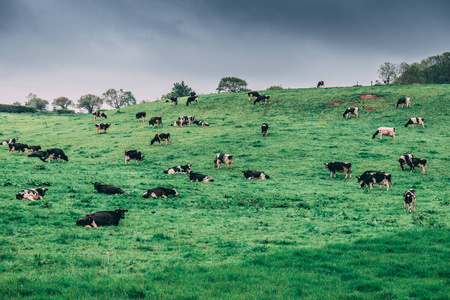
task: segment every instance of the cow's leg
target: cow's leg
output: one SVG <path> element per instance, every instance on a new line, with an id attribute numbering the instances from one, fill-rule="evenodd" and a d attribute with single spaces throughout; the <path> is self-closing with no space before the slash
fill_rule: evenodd
<path id="1" fill-rule="evenodd" d="M 413 203 L 414 209 L 414 213 L 415 211 L 415 202 L 416 202 L 414 198 L 412 205 Z"/>
<path id="2" fill-rule="evenodd" d="M 406 202 L 404 200 L 404 213 L 406 210 Z"/>
<path id="3" fill-rule="evenodd" d="M 422 164 L 420 167 L 422 168 L 422 174 L 425 174 L 425 168 Z"/>

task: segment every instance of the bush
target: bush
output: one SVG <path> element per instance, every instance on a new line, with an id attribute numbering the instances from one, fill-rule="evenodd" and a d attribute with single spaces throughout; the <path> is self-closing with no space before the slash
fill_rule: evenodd
<path id="1" fill-rule="evenodd" d="M 278 86 L 271 86 L 268 88 L 266 89 L 269 90 L 283 90 L 282 86 L 280 85 Z"/>
<path id="2" fill-rule="evenodd" d="M 12 105 L 0 104 L 0 112 L 13 113 L 36 113 L 37 111 L 37 109 L 35 107 L 23 106 Z"/>
<path id="3" fill-rule="evenodd" d="M 75 112 L 74 110 L 66 109 L 58 109 L 55 111 L 59 114 L 74 114 Z"/>

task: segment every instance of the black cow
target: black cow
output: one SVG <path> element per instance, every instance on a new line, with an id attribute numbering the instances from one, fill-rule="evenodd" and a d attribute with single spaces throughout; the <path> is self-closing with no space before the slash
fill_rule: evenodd
<path id="1" fill-rule="evenodd" d="M 198 102 L 198 97 L 194 95 L 195 96 L 191 96 L 187 98 L 187 99 L 186 105 L 188 106 L 191 102 L 195 102 L 194 101 L 198 103 L 199 101 Z"/>
<path id="2" fill-rule="evenodd" d="M 405 128 L 406 127 L 411 124 L 412 124 L 413 129 L 415 124 L 421 125 L 422 128 L 424 128 L 424 118 L 418 117 L 413 117 L 415 118 L 410 118 L 410 120 L 405 124 Z"/>
<path id="3" fill-rule="evenodd" d="M 191 165 L 190 164 L 186 164 L 188 165 L 182 166 L 181 165 L 173 167 L 163 171 L 163 173 L 168 174 L 183 174 L 187 173 L 187 171 L 191 169 Z"/>
<path id="4" fill-rule="evenodd" d="M 213 182 L 214 180 L 214 179 L 206 175 L 205 175 L 198 173 L 194 173 L 189 170 L 188 172 L 187 170 L 187 175 L 188 175 L 191 182 L 197 182 L 195 181 L 202 182 Z"/>
<path id="5" fill-rule="evenodd" d="M 147 198 L 151 197 L 154 198 L 160 197 L 162 198 L 166 198 L 170 195 L 178 196 L 178 193 L 175 188 L 170 189 L 159 187 L 157 188 L 147 190 L 147 192 L 142 195 L 142 197 Z"/>
<path id="6" fill-rule="evenodd" d="M 190 92 L 190 96 L 197 96 L 196 92 L 195 91 L 191 91 L 193 92 Z"/>
<path id="7" fill-rule="evenodd" d="M 180 127 L 184 126 L 182 125 L 184 124 L 188 124 L 189 127 L 191 122 L 192 124 L 193 120 L 194 122 L 195 116 L 179 116 L 178 121 Z"/>
<path id="8" fill-rule="evenodd" d="M 404 211 L 406 211 L 406 207 L 408 206 L 408 210 L 411 214 L 411 209 L 413 205 L 414 207 L 414 212 L 415 212 L 416 194 L 414 190 L 412 189 L 410 189 L 406 191 L 403 197 L 404 205 Z"/>
<path id="9" fill-rule="evenodd" d="M 14 139 L 4 140 L 3 140 L 1 144 L 3 145 L 7 145 L 17 143 L 18 139 L 19 138 L 12 138 Z"/>
<path id="10" fill-rule="evenodd" d="M 317 85 L 317 89 L 318 88 L 322 86 L 324 86 L 324 81 L 319 81 Z"/>
<path id="11" fill-rule="evenodd" d="M 110 126 L 112 124 L 108 123 L 101 123 L 99 124 L 95 124 L 97 134 L 98 132 L 99 134 L 99 130 L 104 130 L 104 133 L 106 133 L 106 131 Z"/>
<path id="12" fill-rule="evenodd" d="M 243 172 L 245 178 L 250 180 L 251 179 L 259 179 L 263 180 L 266 179 L 270 179 L 270 177 L 266 174 L 264 172 L 249 170 L 245 170 L 247 171 L 243 171 Z"/>
<path id="13" fill-rule="evenodd" d="M 357 116 L 358 118 L 359 116 L 359 108 L 357 107 L 350 107 L 346 109 L 343 115 L 344 118 L 350 118 L 348 117 L 352 114 Z"/>
<path id="14" fill-rule="evenodd" d="M 428 160 L 419 158 L 412 157 L 412 159 L 407 161 L 407 163 L 409 166 L 411 170 L 411 172 L 414 172 L 414 168 L 417 167 L 423 168 L 422 169 L 422 174 L 425 174 L 425 170 L 427 161 Z"/>
<path id="15" fill-rule="evenodd" d="M 136 150 L 125 150 L 125 164 L 131 160 L 131 159 L 135 159 L 136 160 L 136 164 L 138 164 L 138 161 L 142 161 L 144 157 L 140 151 Z"/>
<path id="16" fill-rule="evenodd" d="M 403 105 L 407 104 L 406 105 L 406 107 L 411 107 L 411 98 L 403 97 L 399 99 L 396 105 L 396 109 L 397 108 L 401 105 L 403 109 Z"/>
<path id="17" fill-rule="evenodd" d="M 405 164 L 409 166 L 411 165 L 411 163 L 413 156 L 412 154 L 407 154 L 400 156 L 400 157 L 398 161 L 402 170 L 405 170 L 404 167 Z"/>
<path id="18" fill-rule="evenodd" d="M 233 165 L 232 156 L 233 155 L 229 154 L 218 153 L 214 161 L 215 166 L 219 169 L 220 168 L 222 163 L 227 165 L 227 169 L 228 171 L 230 164 L 233 170 L 234 169 Z"/>
<path id="19" fill-rule="evenodd" d="M 202 127 L 206 126 L 210 126 L 208 125 L 210 124 L 205 121 L 200 120 L 196 120 L 192 122 L 198 126 L 204 126 Z"/>
<path id="20" fill-rule="evenodd" d="M 43 160 L 45 162 L 50 159 L 55 159 L 59 161 L 64 160 L 64 161 L 68 161 L 68 157 L 67 157 L 62 149 L 58 148 L 49 148 L 48 150 L 47 148 L 46 154 Z"/>
<path id="21" fill-rule="evenodd" d="M 263 123 L 261 126 L 262 135 L 263 137 L 267 136 L 268 127 L 269 127 L 267 123 Z"/>
<path id="22" fill-rule="evenodd" d="M 329 170 L 331 172 L 330 176 L 331 178 L 334 174 L 334 177 L 336 177 L 336 172 L 342 173 L 346 173 L 346 175 L 345 177 L 346 179 L 349 174 L 351 179 L 351 163 L 349 162 L 331 162 L 329 163 L 324 163 L 324 164 Z"/>
<path id="23" fill-rule="evenodd" d="M 107 118 L 106 113 L 105 115 L 103 111 L 96 111 L 98 112 L 94 112 L 93 114 L 94 118 L 95 121 L 98 116 L 100 119 L 101 120 L 103 116 L 106 120 Z"/>
<path id="24" fill-rule="evenodd" d="M 170 145 L 171 144 L 170 133 L 157 133 L 154 137 L 151 142 L 151 145 L 153 145 L 153 143 L 158 142 L 160 144 L 161 141 L 165 141 L 167 143 L 164 145 L 167 145 L 168 141 Z"/>
<path id="25" fill-rule="evenodd" d="M 39 146 L 27 146 L 24 150 L 24 152 L 35 152 L 40 150 L 41 148 L 41 146 L 37 145 Z"/>
<path id="26" fill-rule="evenodd" d="M 270 96 L 268 95 L 261 95 L 263 96 L 258 96 L 254 101 L 254 106 L 256 103 L 261 104 L 261 102 L 266 103 L 264 104 L 269 103 L 270 105 Z"/>
<path id="27" fill-rule="evenodd" d="M 99 193 L 109 194 L 116 195 L 125 193 L 123 190 L 117 187 L 110 185 L 104 185 L 97 182 L 96 182 L 92 184 L 94 185 L 94 187 L 98 192 Z"/>
<path id="28" fill-rule="evenodd" d="M 14 151 L 26 152 L 25 151 L 29 145 L 25 144 L 19 143 L 15 143 L 13 144 L 9 144 L 9 154 L 10 154 Z"/>
<path id="29" fill-rule="evenodd" d="M 361 188 L 365 186 L 363 185 L 368 185 L 372 190 L 373 188 L 373 184 L 383 185 L 387 186 L 387 190 L 388 192 L 390 186 L 391 190 L 392 190 L 391 178 L 391 174 L 390 173 L 386 173 L 382 171 L 365 171 L 362 175 L 357 177 L 358 182 L 360 182 L 360 184 L 359 188 Z"/>
<path id="30" fill-rule="evenodd" d="M 139 123 L 140 118 L 141 120 L 142 118 L 143 122 L 146 121 L 146 112 L 137 112 L 136 114 L 136 118 Z"/>
<path id="31" fill-rule="evenodd" d="M 44 159 L 47 154 L 47 152 L 45 151 L 35 151 L 31 153 L 27 156 L 32 157 L 36 157 L 40 158 L 44 163 L 45 161 L 45 159 Z"/>
<path id="32" fill-rule="evenodd" d="M 118 226 L 120 219 L 124 219 L 124 213 L 129 211 L 122 208 L 120 208 L 114 211 L 102 211 L 87 215 L 77 220 L 76 224 L 85 227 L 90 227 L 107 226 L 111 225 Z"/>
<path id="33" fill-rule="evenodd" d="M 260 94 L 256 91 L 251 91 L 253 92 L 248 92 L 248 101 L 250 101 L 252 97 L 255 97 L 256 98 L 260 96 Z"/>
<path id="34" fill-rule="evenodd" d="M 176 105 L 178 104 L 178 100 L 176 96 L 171 96 L 170 98 L 170 102 Z"/>
<path id="35" fill-rule="evenodd" d="M 33 201 L 38 200 L 42 200 L 45 193 L 48 189 L 44 188 L 38 188 L 36 189 L 32 188 L 30 189 L 25 189 L 20 192 L 16 194 L 16 199 L 23 200 L 28 200 Z"/>
<path id="36" fill-rule="evenodd" d="M 154 129 L 154 125 L 157 124 L 159 128 L 159 125 L 163 126 L 162 119 L 162 117 L 160 116 L 156 117 L 152 117 L 149 121 L 149 125 L 153 125 L 152 126 Z"/>

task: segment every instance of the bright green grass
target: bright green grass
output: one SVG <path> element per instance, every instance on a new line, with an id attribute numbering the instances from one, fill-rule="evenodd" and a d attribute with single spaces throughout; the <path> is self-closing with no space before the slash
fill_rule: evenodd
<path id="1" fill-rule="evenodd" d="M 1 146 L 0 217 L 0 293 L 9 298 L 147 298 L 196 299 L 211 298 L 260 299 L 267 298 L 402 299 L 406 298 L 443 299 L 448 298 L 449 161 L 449 85 L 359 87 L 268 91 L 273 104 L 256 106 L 246 100 L 246 93 L 199 96 L 200 103 L 187 107 L 182 99 L 177 106 L 159 101 L 107 112 L 110 128 L 106 134 L 95 134 L 94 119 L 89 115 L 62 116 L 31 114 L 0 114 L 0 139 L 19 137 L 19 142 L 64 149 L 70 161 L 44 163 L 16 152 L 8 154 L 7 146 Z M 102 210 L 113 210 L 120 207 L 130 210 L 117 227 L 83 228 L 75 226 L 75 221 L 86 214 Z M 381 170 L 392 173 L 393 192 L 377 186 L 368 193 L 358 188 L 356 177 L 366 170 Z M 186 175 L 165 175 L 162 171 L 174 165 L 193 164 L 193 171 L 209 175 L 216 180 L 212 183 L 191 183 Z M 429 160 L 425 175 L 400 170 L 397 159 L 406 152 Z M 45 183 L 51 184 L 43 201 L 30 202 L 15 200 L 15 194 L 24 188 L 41 186 Z M 331 161 L 348 161 L 352 163 L 353 177 L 346 179 L 342 173 L 331 179 L 323 163 Z M 145 199 L 140 196 L 148 189 L 160 186 L 176 188 L 180 196 L 168 199 Z M 210 127 L 167 127 L 180 115 L 193 115 L 210 123 Z M 126 195 L 112 196 L 95 193 L 92 185 L 96 181 L 119 186 L 126 191 Z M 158 129 L 135 121 L 134 113 L 145 110 L 148 116 L 162 116 L 165 127 Z M 402 195 L 408 188 L 415 188 L 417 195 L 416 213 L 403 213 Z M 214 169 L 213 159 L 218 152 L 233 154 L 235 170 Z M 126 149 L 139 149 L 146 157 L 140 164 L 124 165 L 123 154 Z M 265 171 L 272 179 L 264 181 L 245 180 L 241 172 L 247 169 Z M 396 127 L 396 138 L 370 139 L 378 126 Z M 150 141 L 157 132 L 171 132 L 172 146 L 150 145 Z M 413 98 L 413 108 L 395 109 L 396 100 L 404 95 Z M 360 106 L 360 118 L 343 119 L 342 114 L 348 106 Z M 410 117 L 425 117 L 425 128 L 403 127 Z M 261 138 L 260 124 L 269 122 L 269 135 Z M 360 100 L 361 94 L 377 94 L 377 99 Z"/>

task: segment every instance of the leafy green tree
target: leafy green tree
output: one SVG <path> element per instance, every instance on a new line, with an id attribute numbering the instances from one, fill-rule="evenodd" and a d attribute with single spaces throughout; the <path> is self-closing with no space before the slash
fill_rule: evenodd
<path id="1" fill-rule="evenodd" d="M 120 107 L 132 105 L 136 105 L 136 100 L 135 98 L 130 91 L 126 91 L 126 92 L 121 89 L 118 91 L 114 89 L 110 89 L 103 93 L 102 97 L 105 103 L 119 110 L 120 110 Z"/>
<path id="2" fill-rule="evenodd" d="M 182 97 L 189 96 L 193 89 L 184 83 L 184 81 L 181 81 L 181 83 L 176 82 L 175 84 L 174 82 L 174 86 L 172 89 L 172 94 L 177 97 Z"/>
<path id="3" fill-rule="evenodd" d="M 38 110 L 45 110 L 47 106 L 49 103 L 48 101 L 40 98 L 34 98 L 29 101 L 28 101 L 26 106 L 29 106 L 34 107 Z"/>
<path id="4" fill-rule="evenodd" d="M 268 88 L 266 89 L 269 90 L 283 90 L 282 86 L 280 85 L 277 86 L 276 84 L 275 86 L 271 86 Z"/>
<path id="5" fill-rule="evenodd" d="M 78 101 L 77 107 L 81 109 L 86 109 L 89 113 L 93 113 L 95 111 L 93 110 L 98 110 L 100 109 L 102 104 L 103 104 L 103 100 L 99 97 L 95 95 L 91 94 L 87 94 L 80 97 Z"/>
<path id="6" fill-rule="evenodd" d="M 55 107 L 60 107 L 62 109 L 68 109 L 69 106 L 73 105 L 73 102 L 69 99 L 66 97 L 60 97 L 53 100 L 52 105 Z"/>
<path id="7" fill-rule="evenodd" d="M 245 80 L 235 77 L 225 77 L 220 80 L 217 90 L 218 93 L 222 92 L 226 92 L 230 93 L 239 92 L 247 90 L 247 83 Z"/>
<path id="8" fill-rule="evenodd" d="M 388 84 L 391 82 L 394 82 L 395 80 L 398 76 L 398 68 L 394 63 L 386 62 L 378 69 L 379 78 L 384 81 Z"/>
<path id="9" fill-rule="evenodd" d="M 11 105 L 20 106 L 21 106 L 21 103 L 18 101 L 15 102 Z"/>
<path id="10" fill-rule="evenodd" d="M 37 98 L 37 95 L 32 93 L 29 93 L 28 96 L 26 96 L 27 101 L 26 101 L 24 105 L 26 106 L 30 106 L 31 101 L 36 98 Z"/>

